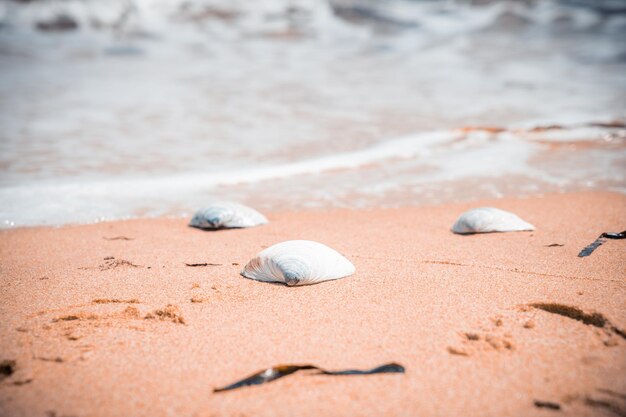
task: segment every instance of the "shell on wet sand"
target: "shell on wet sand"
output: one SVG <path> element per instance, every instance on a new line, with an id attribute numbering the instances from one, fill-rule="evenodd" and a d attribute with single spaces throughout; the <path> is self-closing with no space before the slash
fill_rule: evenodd
<path id="1" fill-rule="evenodd" d="M 469 210 L 461 215 L 454 224 L 451 229 L 454 233 L 463 234 L 498 232 L 527 231 L 536 230 L 533 225 L 523 220 L 516 215 L 506 211 L 491 207 L 483 207 Z"/>
<path id="2" fill-rule="evenodd" d="M 206 229 L 243 228 L 256 226 L 268 223 L 267 218 L 256 210 L 244 205 L 232 202 L 216 202 L 196 212 L 190 222 L 189 226 Z"/>
<path id="3" fill-rule="evenodd" d="M 276 244 L 262 251 L 248 262 L 241 273 L 244 277 L 260 281 L 284 283 L 289 286 L 309 285 L 325 281 L 338 279 L 351 275 L 355 272 L 355 267 L 349 260 L 336 251 L 321 243 L 305 240 L 292 240 Z"/>

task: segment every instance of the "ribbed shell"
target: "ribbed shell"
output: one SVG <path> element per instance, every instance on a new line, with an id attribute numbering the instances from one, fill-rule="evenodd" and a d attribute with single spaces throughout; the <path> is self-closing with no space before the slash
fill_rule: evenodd
<path id="1" fill-rule="evenodd" d="M 244 277 L 260 281 L 284 283 L 289 286 L 308 285 L 341 278 L 351 275 L 355 272 L 355 267 L 349 260 L 336 251 L 318 242 L 303 240 L 293 240 L 276 244 L 264 250 L 248 262 L 241 273 Z"/>
<path id="2" fill-rule="evenodd" d="M 463 234 L 498 232 L 525 231 L 531 231 L 535 229 L 533 225 L 523 220 L 514 214 L 500 209 L 489 207 L 482 207 L 469 210 L 461 215 L 454 224 L 451 229 L 454 233 Z"/>
<path id="3" fill-rule="evenodd" d="M 216 202 L 196 212 L 190 222 L 190 226 L 205 229 L 240 228 L 251 227 L 267 223 L 268 221 L 266 217 L 252 208 L 233 202 Z"/>

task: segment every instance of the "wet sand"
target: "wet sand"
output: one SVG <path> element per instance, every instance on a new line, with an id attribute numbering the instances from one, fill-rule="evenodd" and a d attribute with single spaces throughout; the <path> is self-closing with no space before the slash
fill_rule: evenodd
<path id="1" fill-rule="evenodd" d="M 401 209 L 344 210 L 269 213 L 270 224 L 253 229 L 206 232 L 187 227 L 185 219 L 135 220 L 57 228 L 28 228 L 0 232 L 0 361 L 15 360 L 14 373 L 0 376 L 0 416 L 327 416 L 430 415 L 499 416 L 559 415 L 555 410 L 535 405 L 535 400 L 558 404 L 564 416 L 624 415 L 626 408 L 626 240 L 608 241 L 587 258 L 577 258 L 577 253 L 604 231 L 622 232 L 626 224 L 626 195 L 607 193 L 580 193 Z M 349 278 L 312 286 L 291 288 L 244 279 L 238 273 L 250 258 L 267 246 L 289 239 L 312 239 L 338 249 L 356 265 L 357 273 Z M 303 372 L 260 386 L 213 394 L 211 390 L 275 364 L 310 363 L 329 369 L 368 368 L 394 361 L 406 366 L 406 373 L 364 376 L 319 376 Z M 485 204 L 513 211 L 537 227 L 535 232 L 457 236 L 448 230 L 461 211 Z M 216 265 L 191 267 L 184 264 L 207 263 Z"/>

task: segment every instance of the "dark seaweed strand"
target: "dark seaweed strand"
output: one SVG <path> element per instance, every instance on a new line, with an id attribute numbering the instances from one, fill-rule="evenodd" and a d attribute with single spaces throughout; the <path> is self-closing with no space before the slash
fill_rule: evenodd
<path id="1" fill-rule="evenodd" d="M 309 370 L 314 369 L 318 370 L 320 374 L 329 375 L 366 375 L 380 373 L 404 373 L 405 368 L 398 364 L 390 363 L 368 370 L 356 370 L 328 371 L 313 365 L 279 365 L 254 374 L 244 379 L 224 387 L 216 388 L 212 391 L 216 393 L 252 385 L 257 385 L 267 383 L 302 370 Z"/>
<path id="2" fill-rule="evenodd" d="M 626 238 L 626 231 L 617 233 L 613 232 L 607 232 L 603 233 L 592 243 L 583 249 L 578 255 L 578 257 L 585 257 L 591 255 L 595 249 L 596 249 L 601 245 L 606 242 L 606 239 L 622 239 Z"/>
<path id="3" fill-rule="evenodd" d="M 619 233 L 609 232 L 607 232 L 604 233 L 600 236 L 602 237 L 610 239 L 625 239 L 626 237 L 626 230 Z"/>
<path id="4" fill-rule="evenodd" d="M 609 232 L 602 233 L 594 242 L 584 248 L 578 255 L 578 257 L 585 257 L 591 255 L 593 251 L 606 242 L 606 239 L 622 239 L 626 238 L 626 231 L 624 231 L 619 233 Z"/>
<path id="5" fill-rule="evenodd" d="M 353 370 L 333 371 L 321 370 L 320 368 L 320 373 L 327 375 L 365 375 L 381 373 L 405 373 L 405 368 L 398 364 L 394 363 L 390 363 L 368 370 Z"/>
<path id="6" fill-rule="evenodd" d="M 254 385 L 258 385 L 273 381 L 301 370 L 308 369 L 318 369 L 317 367 L 310 365 L 280 365 L 256 373 L 248 377 L 229 385 L 214 389 L 213 392 L 220 392 L 234 389 L 246 386 Z"/>
<path id="7" fill-rule="evenodd" d="M 578 257 L 585 257 L 591 255 L 595 250 L 596 249 L 603 244 L 607 240 L 602 237 L 604 235 L 602 235 L 592 243 L 584 248 L 585 249 L 582 249 L 578 255 Z"/>

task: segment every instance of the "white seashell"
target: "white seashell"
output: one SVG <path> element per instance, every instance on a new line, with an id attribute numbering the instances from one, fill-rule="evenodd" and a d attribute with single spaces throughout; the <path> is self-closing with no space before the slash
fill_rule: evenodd
<path id="1" fill-rule="evenodd" d="M 528 231 L 536 229 L 532 224 L 526 222 L 514 214 L 500 209 L 489 207 L 482 207 L 469 210 L 461 215 L 454 224 L 451 229 L 454 233 L 465 234 L 495 232 Z"/>
<path id="2" fill-rule="evenodd" d="M 241 273 L 244 277 L 260 281 L 284 283 L 289 286 L 308 285 L 341 278 L 351 275 L 355 272 L 355 267 L 349 260 L 336 251 L 318 242 L 303 240 L 293 240 L 276 244 L 264 250 L 248 262 Z"/>
<path id="3" fill-rule="evenodd" d="M 237 203 L 229 202 L 216 202 L 196 212 L 190 222 L 189 226 L 205 229 L 240 228 L 251 227 L 268 223 L 268 221 L 266 217 L 252 208 Z"/>

